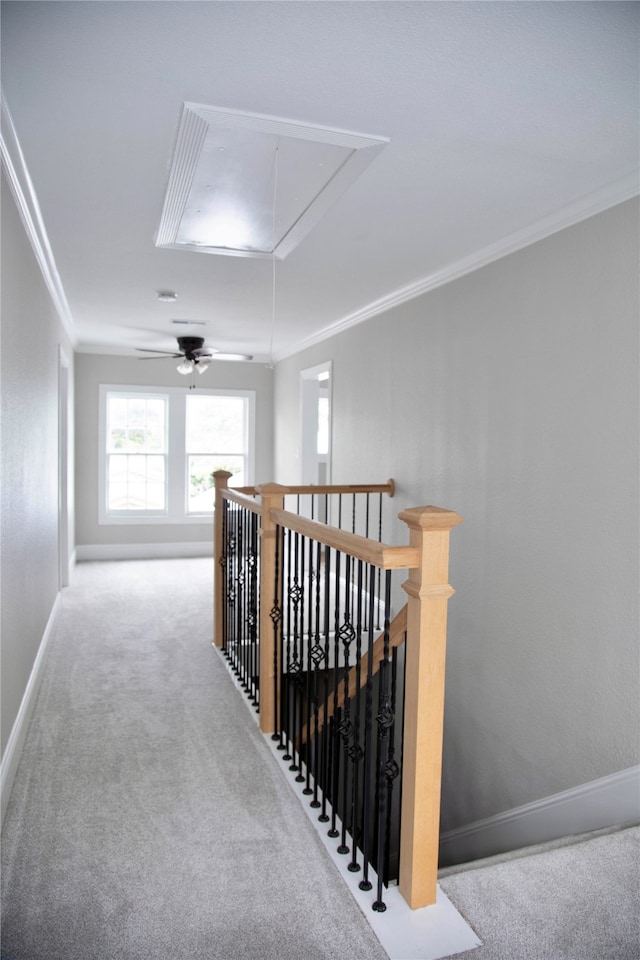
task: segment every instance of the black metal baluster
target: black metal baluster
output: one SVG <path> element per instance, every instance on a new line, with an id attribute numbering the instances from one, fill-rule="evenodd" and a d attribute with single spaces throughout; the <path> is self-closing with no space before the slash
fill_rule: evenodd
<path id="1" fill-rule="evenodd" d="M 305 553 L 306 537 L 296 534 L 296 556 L 297 582 L 299 594 L 296 622 L 295 645 L 295 654 L 298 666 L 294 680 L 294 712 L 293 749 L 294 759 L 290 770 L 297 770 L 296 782 L 303 782 L 301 746 L 303 715 L 304 665 L 303 661 L 304 653 L 304 641 L 305 631 L 304 627 L 306 606 L 305 583 Z"/>
<path id="2" fill-rule="evenodd" d="M 227 585 L 227 593 L 229 608 L 229 616 L 230 660 L 233 670 L 237 674 L 236 656 L 237 650 L 236 580 L 236 539 L 235 535 L 236 513 L 234 509 L 230 509 L 228 518 L 229 522 L 227 549 L 228 562 L 227 567 L 228 580 Z"/>
<path id="3" fill-rule="evenodd" d="M 313 777 L 314 781 L 312 807 L 317 809 L 321 805 L 318 798 L 320 763 L 321 752 L 319 719 L 320 677 L 320 666 L 325 658 L 325 654 L 320 643 L 320 625 L 322 570 L 322 547 L 319 540 L 316 544 L 316 577 L 315 600 L 315 625 L 314 642 L 310 654 L 310 660 L 313 664 L 314 690 L 313 716 L 314 720 L 314 734 L 311 742 L 313 751 Z M 308 737 L 312 733 L 308 727 Z"/>
<path id="4" fill-rule="evenodd" d="M 331 583 L 331 548 L 326 547 L 324 561 L 325 570 L 324 577 L 324 666 L 323 689 L 323 723 L 321 743 L 322 753 L 322 790 L 323 794 L 322 803 L 322 811 L 318 818 L 320 822 L 328 822 L 330 818 L 327 811 L 330 781 L 330 767 L 331 757 L 328 715 L 330 678 L 329 674 L 330 664 L 330 625 Z"/>
<path id="5" fill-rule="evenodd" d="M 395 646 L 392 651 L 391 668 L 391 712 L 394 719 L 389 731 L 389 746 L 388 757 L 385 769 L 385 775 L 387 791 L 387 815 L 384 858 L 384 883 L 387 887 L 390 880 L 390 847 L 392 835 L 393 796 L 394 786 L 400 772 L 400 768 L 396 758 L 396 730 L 398 713 L 397 708 L 397 672 L 398 650 Z"/>
<path id="6" fill-rule="evenodd" d="M 238 598 L 237 602 L 239 653 L 238 661 L 241 685 L 247 693 L 246 658 L 246 636 L 245 627 L 246 619 L 244 582 L 245 522 L 245 510 L 238 508 L 238 540 L 237 547 L 238 565 L 237 570 Z"/>
<path id="7" fill-rule="evenodd" d="M 224 655 L 228 657 L 228 609 L 227 586 L 227 525 L 228 501 L 223 498 L 222 505 L 222 553 L 218 560 L 219 569 L 217 575 L 221 577 L 224 585 L 222 608 L 222 629 L 223 635 L 221 648 Z"/>
<path id="8" fill-rule="evenodd" d="M 379 496 L 378 538 L 378 542 L 382 543 L 383 502 L 383 495 L 380 491 Z M 380 597 L 381 589 L 381 576 L 382 572 L 380 568 L 378 570 L 378 586 L 377 591 L 378 597 Z M 378 615 L 376 621 L 376 629 L 380 630 L 380 620 L 379 616 L 380 610 L 380 606 L 378 602 L 377 607 L 377 611 Z"/>
<path id="9" fill-rule="evenodd" d="M 375 587 L 376 567 L 369 566 L 369 587 L 368 604 L 369 608 L 368 627 L 368 652 L 365 712 L 364 749 L 363 825 L 363 878 L 359 884 L 360 890 L 367 891 L 373 889 L 369 878 L 371 814 L 372 723 L 373 705 L 373 679 L 374 617 Z"/>
<path id="10" fill-rule="evenodd" d="M 389 732 L 394 720 L 391 704 L 389 666 L 389 643 L 391 571 L 386 571 L 385 583 L 383 660 L 380 666 L 379 697 L 379 707 L 376 719 L 378 726 L 378 753 L 377 798 L 378 811 L 377 824 L 377 848 L 376 867 L 378 875 L 377 888 L 377 898 L 373 905 L 373 911 L 384 912 L 387 906 L 382 899 L 382 891 L 384 876 L 384 856 L 386 844 L 386 829 L 387 825 L 386 808 L 387 792 L 385 784 L 389 749 Z"/>
<path id="11" fill-rule="evenodd" d="M 283 579 L 281 567 L 283 566 L 281 559 L 284 553 L 284 531 L 280 526 L 276 526 L 275 536 L 274 591 L 273 605 L 269 614 L 273 624 L 273 659 L 275 726 L 272 740 L 279 741 L 277 749 L 284 750 L 283 727 L 282 692 L 285 686 L 284 670 L 283 632 L 282 626 L 283 614 L 282 608 L 283 602 Z"/>
<path id="12" fill-rule="evenodd" d="M 285 752 L 282 759 L 287 762 L 292 759 L 289 750 L 290 728 L 290 672 L 291 650 L 291 611 L 292 601 L 291 596 L 292 574 L 292 539 L 293 535 L 291 531 L 285 529 L 286 550 L 287 588 L 286 611 L 286 620 L 283 641 L 286 651 L 286 668 L 283 674 L 283 700 L 282 704 L 283 714 L 283 722 L 285 737 L 284 743 L 285 747 Z"/>
<path id="13" fill-rule="evenodd" d="M 314 541 L 309 538 L 308 567 L 308 596 L 307 639 L 305 683 L 306 694 L 305 699 L 305 721 L 304 728 L 306 732 L 306 737 L 304 745 L 301 738 L 300 745 L 301 752 L 305 748 L 306 785 L 303 791 L 304 795 L 312 795 L 313 791 L 311 787 L 311 723 L 313 702 L 315 698 L 313 690 L 314 677 L 312 669 L 313 662 L 312 658 L 313 638 L 313 599 L 314 575 L 317 579 L 317 574 L 314 570 L 313 553 Z"/>
<path id="14" fill-rule="evenodd" d="M 353 735 L 350 755 L 352 760 L 353 774 L 351 809 L 351 822 L 352 850 L 351 861 L 348 866 L 349 872 L 357 872 L 361 869 L 357 859 L 357 852 L 358 842 L 362 835 L 362 825 L 360 815 L 359 786 L 360 763 L 364 754 L 360 745 L 361 673 L 362 638 L 363 624 L 363 572 L 364 564 L 362 560 L 358 560 L 357 569 L 357 582 L 358 586 L 357 595 L 356 632 L 355 673 L 356 683 L 354 701 L 355 705 Z"/>
<path id="15" fill-rule="evenodd" d="M 340 640 L 342 644 L 344 660 L 343 675 L 343 710 L 342 721 L 339 728 L 343 746 L 342 753 L 342 764 L 343 768 L 341 818 L 342 826 L 341 844 L 338 848 L 338 853 L 343 854 L 349 853 L 349 848 L 346 841 L 348 813 L 348 800 L 350 748 L 352 734 L 351 709 L 349 694 L 350 649 L 355 636 L 355 632 L 351 620 L 351 576 L 352 558 L 347 554 L 345 558 L 345 608 L 343 621 L 340 631 Z"/>
<path id="16" fill-rule="evenodd" d="M 333 672 L 333 711 L 331 721 L 331 730 L 332 734 L 330 742 L 331 754 L 330 772 L 331 776 L 330 792 L 331 814 L 331 827 L 327 834 L 334 839 L 340 835 L 337 829 L 337 809 L 339 798 L 339 783 L 340 751 L 338 724 L 340 719 L 338 715 L 339 673 L 340 612 L 340 605 L 339 601 L 340 591 L 341 551 L 336 551 L 335 576 L 335 598 Z"/>
<path id="17" fill-rule="evenodd" d="M 249 626 L 252 655 L 251 669 L 252 679 L 251 685 L 253 703 L 259 710 L 259 633 L 258 628 L 259 616 L 258 565 L 258 541 L 257 514 L 250 512 L 250 547 L 248 559 L 250 586 L 249 615 Z"/>

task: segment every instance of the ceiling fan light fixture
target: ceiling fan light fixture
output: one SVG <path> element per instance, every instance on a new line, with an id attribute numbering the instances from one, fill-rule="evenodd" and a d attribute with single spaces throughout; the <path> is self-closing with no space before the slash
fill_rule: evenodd
<path id="1" fill-rule="evenodd" d="M 197 372 L 201 375 L 202 374 L 206 371 L 208 367 L 208 363 L 207 363 L 200 362 L 196 364 L 196 368 Z"/>
<path id="2" fill-rule="evenodd" d="M 194 363 L 191 361 L 185 358 L 176 368 L 178 372 L 184 375 L 189 375 L 193 371 L 194 367 Z"/>

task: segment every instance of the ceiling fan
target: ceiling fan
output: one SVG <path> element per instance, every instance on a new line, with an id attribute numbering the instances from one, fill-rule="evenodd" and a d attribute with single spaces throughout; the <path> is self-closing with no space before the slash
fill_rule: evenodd
<path id="1" fill-rule="evenodd" d="M 164 359 L 168 357 L 182 360 L 176 369 L 186 376 L 196 370 L 200 373 L 204 372 L 211 361 L 216 360 L 253 360 L 251 355 L 231 353 L 223 353 L 213 348 L 205 346 L 204 338 L 191 336 L 182 336 L 177 338 L 179 352 L 174 352 L 141 348 L 135 348 L 141 352 L 151 353 L 155 355 L 138 359 Z"/>

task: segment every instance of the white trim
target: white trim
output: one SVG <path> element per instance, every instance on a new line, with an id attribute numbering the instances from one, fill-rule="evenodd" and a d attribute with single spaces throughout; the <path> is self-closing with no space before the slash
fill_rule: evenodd
<path id="1" fill-rule="evenodd" d="M 0 154 L 7 173 L 8 180 L 30 243 L 61 323 L 74 347 L 78 344 L 70 309 L 49 241 L 37 198 L 11 116 L 4 96 L 0 95 L 2 126 L 0 133 Z"/>
<path id="2" fill-rule="evenodd" d="M 567 836 L 620 825 L 640 820 L 640 766 L 634 766 L 604 777 L 445 833 L 440 836 L 440 863 L 442 867 L 485 857 Z"/>
<path id="3" fill-rule="evenodd" d="M 54 630 L 61 605 L 61 594 L 57 593 L 31 671 L 0 765 L 0 781 L 1 815 L 3 820 L 5 815 L 18 766 L 41 681 L 49 643 Z"/>
<path id="4" fill-rule="evenodd" d="M 295 344 L 277 353 L 274 360 L 279 361 L 326 340 L 384 312 L 417 298 L 425 293 L 449 283 L 565 229 L 638 195 L 640 189 L 638 172 L 634 171 L 620 180 L 584 197 L 525 228 L 479 250 L 419 280 L 398 289 L 370 303 Z"/>
<path id="5" fill-rule="evenodd" d="M 212 539 L 208 541 L 141 543 L 96 544 L 77 545 L 75 552 L 76 562 L 91 561 L 103 561 L 200 557 L 213 557 L 213 532 Z"/>

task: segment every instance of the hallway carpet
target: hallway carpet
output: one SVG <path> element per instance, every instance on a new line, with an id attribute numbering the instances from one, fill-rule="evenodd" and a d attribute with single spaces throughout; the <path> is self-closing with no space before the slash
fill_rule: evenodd
<path id="1" fill-rule="evenodd" d="M 4 825 L 2 861 L 2 951 L 9 960 L 386 960 L 387 956 L 346 887 L 282 774 L 218 654 L 211 647 L 212 561 L 192 559 L 80 564 L 75 568 L 72 584 L 66 591 Z"/>
<path id="2" fill-rule="evenodd" d="M 483 942 L 481 948 L 460 955 L 460 960 L 638 960 L 640 956 L 640 827 L 632 826 L 567 838 L 440 871 L 440 886 L 470 924 Z"/>

